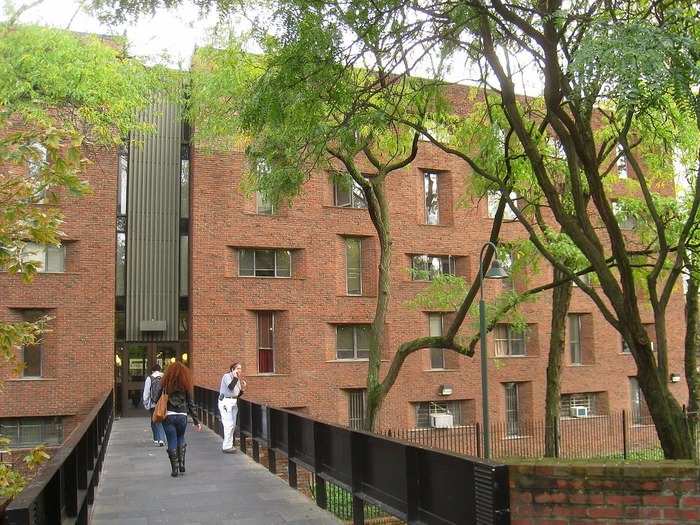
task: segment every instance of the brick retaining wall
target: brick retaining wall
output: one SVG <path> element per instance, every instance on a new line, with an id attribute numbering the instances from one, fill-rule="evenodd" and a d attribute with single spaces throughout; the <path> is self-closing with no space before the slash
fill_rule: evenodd
<path id="1" fill-rule="evenodd" d="M 605 525 L 622 524 L 627 525 L 676 524 L 700 523 L 700 468 L 695 466 L 659 465 L 640 464 L 636 465 L 603 466 L 595 465 L 565 465 L 555 466 L 533 465 L 510 465 L 510 477 L 512 525 Z"/>

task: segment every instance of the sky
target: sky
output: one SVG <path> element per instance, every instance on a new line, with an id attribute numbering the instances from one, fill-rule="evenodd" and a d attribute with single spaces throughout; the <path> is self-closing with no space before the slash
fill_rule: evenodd
<path id="1" fill-rule="evenodd" d="M 21 16 L 20 21 L 27 23 L 37 23 L 53 27 L 66 28 L 70 22 L 70 30 L 106 34 L 116 34 L 121 35 L 125 32 L 130 45 L 130 51 L 133 56 L 148 57 L 149 61 L 164 62 L 171 66 L 187 68 L 195 46 L 207 43 L 209 33 L 208 28 L 212 27 L 216 21 L 215 14 L 202 21 L 197 9 L 185 2 L 183 6 L 175 10 L 159 10 L 155 16 L 141 16 L 137 23 L 117 26 L 111 26 L 100 23 L 96 18 L 79 10 L 80 0 L 46 0 L 43 4 L 26 12 Z M 16 6 L 28 1 L 14 0 Z M 168 54 L 167 58 L 162 57 L 163 53 Z"/>

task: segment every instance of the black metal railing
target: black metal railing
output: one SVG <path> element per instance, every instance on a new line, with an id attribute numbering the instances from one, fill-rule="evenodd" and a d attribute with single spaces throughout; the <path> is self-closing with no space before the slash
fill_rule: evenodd
<path id="1" fill-rule="evenodd" d="M 68 522 L 79 525 L 88 524 L 89 505 L 93 504 L 95 487 L 98 483 L 105 452 L 113 421 L 113 391 L 104 395 L 92 410 L 71 434 L 62 446 L 16 498 L 8 506 L 2 519 L 3 525 L 53 525 Z"/>
<path id="2" fill-rule="evenodd" d="M 566 417 L 561 419 L 555 431 L 555 457 L 563 459 L 621 459 L 644 460 L 655 461 L 663 458 L 663 452 L 651 416 L 644 414 L 631 414 L 625 410 L 615 413 L 575 418 Z M 492 458 L 504 459 L 511 458 L 542 458 L 545 453 L 545 437 L 550 429 L 542 418 L 516 422 L 495 421 L 490 424 L 490 441 Z M 448 428 L 393 429 L 382 431 L 386 435 L 404 441 L 472 456 L 481 457 L 483 450 L 483 436 L 478 422 L 473 424 Z"/>
<path id="3" fill-rule="evenodd" d="M 239 403 L 239 421 L 242 448 L 246 446 L 246 437 L 251 438 L 253 459 L 260 461 L 260 446 L 267 448 L 268 469 L 277 474 L 277 454 L 287 456 L 289 485 L 298 488 L 297 465 L 313 473 L 316 503 L 322 508 L 328 508 L 327 482 L 348 491 L 352 499 L 352 519 L 355 524 L 364 523 L 365 503 L 369 503 L 408 523 L 475 524 L 510 524 L 508 472 L 506 466 L 403 442 L 375 434 L 354 430 L 320 421 L 291 411 L 269 407 L 242 399 Z M 218 392 L 202 387 L 195 387 L 195 400 L 203 422 L 217 433 L 222 434 L 217 404 Z"/>

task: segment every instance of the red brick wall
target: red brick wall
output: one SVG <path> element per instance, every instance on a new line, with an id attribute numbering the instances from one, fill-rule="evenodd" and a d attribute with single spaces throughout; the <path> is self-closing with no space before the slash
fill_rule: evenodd
<path id="1" fill-rule="evenodd" d="M 277 216 L 254 215 L 254 197 L 245 197 L 239 189 L 245 161 L 242 151 L 213 157 L 195 149 L 192 161 L 192 331 L 192 353 L 197 383 L 215 388 L 230 362 L 242 361 L 250 399 L 283 407 L 307 407 L 314 417 L 347 424 L 348 409 L 345 389 L 365 386 L 367 363 L 335 361 L 334 322 L 371 322 L 375 305 L 374 287 L 367 287 L 365 297 L 345 297 L 345 269 L 343 235 L 377 238 L 366 210 L 333 207 L 331 186 L 325 173 L 313 174 L 291 207 L 283 207 Z M 456 204 L 468 191 L 470 171 L 464 164 L 424 143 L 414 164 L 386 178 L 393 236 L 391 301 L 387 324 L 387 360 L 402 342 L 428 334 L 428 314 L 405 305 L 429 284 L 411 281 L 408 272 L 410 253 L 463 256 L 459 270 L 472 280 L 477 270 L 479 249 L 489 236 L 492 221 L 487 217 L 486 202 L 466 197 L 466 208 Z M 570 312 L 588 314 L 582 335 L 585 365 L 571 365 L 567 350 L 562 373 L 562 393 L 606 392 L 609 411 L 630 409 L 629 377 L 636 374 L 632 356 L 621 353 L 621 339 L 583 292 L 575 288 Z M 429 371 L 429 350 L 410 355 L 381 412 L 380 427 L 406 428 L 415 426 L 414 402 L 433 400 L 470 400 L 476 414 L 481 414 L 480 359 L 457 356 L 447 359 L 449 370 Z M 527 356 L 490 359 L 490 410 L 492 422 L 505 419 L 504 382 L 525 382 L 521 403 L 523 419 L 543 417 L 551 296 L 549 292 L 521 309 L 531 327 Z M 271 309 L 285 311 L 284 368 L 277 376 L 258 375 L 254 310 Z M 296 249 L 292 279 L 238 277 L 234 248 L 238 246 Z M 437 169 L 450 195 L 440 205 L 450 204 L 452 209 L 439 211 L 447 224 L 424 225 L 422 171 Z M 679 292 L 669 304 L 668 325 L 671 371 L 682 375 L 683 299 Z M 516 221 L 502 225 L 502 241 L 523 237 L 523 229 Z M 529 280 L 530 287 L 550 280 L 551 272 L 547 270 Z M 502 283 L 486 283 L 487 301 L 502 289 Z M 683 400 L 686 391 L 684 381 L 670 386 L 673 393 Z M 438 395 L 439 384 L 452 384 L 453 394 L 444 398 Z M 467 320 L 461 332 L 466 335 L 473 334 L 475 319 Z M 642 307 L 645 322 L 653 321 L 650 308 Z"/>
<path id="2" fill-rule="evenodd" d="M 39 416 L 73 416 L 88 413 L 99 396 L 114 386 L 114 357 L 115 233 L 117 152 L 104 150 L 91 153 L 93 162 L 82 176 L 91 184 L 92 194 L 78 198 L 61 194 L 59 205 L 66 219 L 60 228 L 68 244 L 65 273 L 39 273 L 30 284 L 22 283 L 18 277 L 0 271 L 0 320 L 17 320 L 17 309 L 27 308 L 48 309 L 54 318 L 50 324 L 43 351 L 43 377 L 39 379 L 18 379 L 4 362 L 0 364 L 0 378 L 3 382 L 0 406 L 0 417 Z M 75 427 L 76 417 L 67 417 L 64 421 L 64 438 Z"/>
<path id="3" fill-rule="evenodd" d="M 630 525 L 677 524 L 700 523 L 700 469 L 694 466 L 648 465 L 639 464 L 614 466 L 569 466 L 509 465 L 511 514 L 512 525 L 584 525 L 591 524 L 610 525 L 621 524 Z"/>

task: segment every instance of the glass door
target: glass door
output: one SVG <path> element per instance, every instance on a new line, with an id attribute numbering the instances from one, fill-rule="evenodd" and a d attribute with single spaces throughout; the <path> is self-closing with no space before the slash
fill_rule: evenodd
<path id="1" fill-rule="evenodd" d="M 145 416 L 149 414 L 143 406 L 142 398 L 145 381 L 155 363 L 159 364 L 164 372 L 173 361 L 180 360 L 187 364 L 188 356 L 183 351 L 179 342 L 171 343 L 118 343 L 115 352 L 115 390 L 117 394 L 117 410 L 124 416 Z"/>

